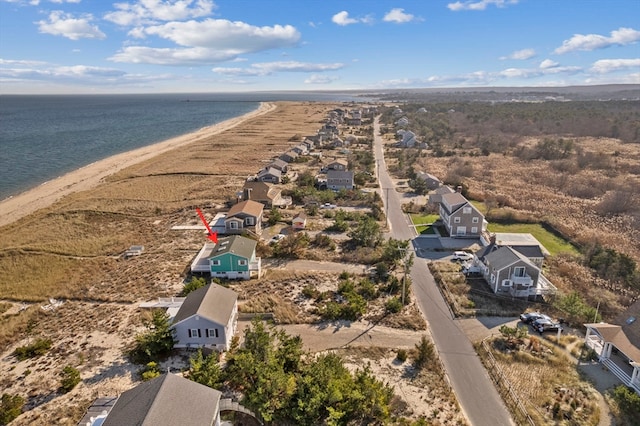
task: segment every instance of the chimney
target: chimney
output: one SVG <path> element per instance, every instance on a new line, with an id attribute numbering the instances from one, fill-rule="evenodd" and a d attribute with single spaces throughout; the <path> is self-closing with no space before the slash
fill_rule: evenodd
<path id="1" fill-rule="evenodd" d="M 459 184 L 456 188 L 456 192 L 461 193 L 462 193 L 462 186 L 460 185 Z"/>
<path id="2" fill-rule="evenodd" d="M 250 193 L 251 195 L 252 188 L 244 188 L 243 193 L 243 200 L 250 200 L 251 198 Z"/>

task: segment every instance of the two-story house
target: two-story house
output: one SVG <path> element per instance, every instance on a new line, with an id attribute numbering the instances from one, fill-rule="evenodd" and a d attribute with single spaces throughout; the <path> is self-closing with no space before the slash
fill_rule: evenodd
<path id="1" fill-rule="evenodd" d="M 454 192 L 447 194 L 443 194 L 441 198 L 439 213 L 440 217 L 451 237 L 474 238 L 478 238 L 486 230 L 487 224 L 483 214 L 474 206 L 459 192 Z"/>
<path id="2" fill-rule="evenodd" d="M 279 207 L 285 207 L 292 204 L 292 199 L 289 197 L 282 196 L 282 190 L 276 186 L 267 182 L 253 181 L 246 181 L 243 187 L 242 200 L 252 200 L 260 203 L 269 208 L 274 206 Z"/>
<path id="3" fill-rule="evenodd" d="M 237 235 L 218 238 L 218 243 L 205 243 L 191 265 L 191 269 L 192 273 L 207 273 L 212 277 L 216 277 L 230 279 L 243 279 L 247 280 L 253 277 L 260 277 L 261 273 L 261 258 L 256 256 L 256 249 L 257 243 L 255 240 Z"/>
<path id="4" fill-rule="evenodd" d="M 328 170 L 327 173 L 327 188 L 333 190 L 338 190 L 345 189 L 349 190 L 354 188 L 354 174 L 352 171 Z"/>

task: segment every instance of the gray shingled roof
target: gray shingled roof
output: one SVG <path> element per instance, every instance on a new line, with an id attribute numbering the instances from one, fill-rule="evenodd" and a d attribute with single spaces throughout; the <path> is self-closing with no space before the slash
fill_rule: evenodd
<path id="1" fill-rule="evenodd" d="M 174 325 L 197 314 L 200 316 L 223 326 L 227 324 L 231 316 L 238 297 L 237 293 L 217 284 L 213 283 L 189 293 L 179 309 L 173 320 Z"/>
<path id="2" fill-rule="evenodd" d="M 248 259 L 252 258 L 256 248 L 257 244 L 255 240 L 238 235 L 231 235 L 233 236 L 223 237 L 218 239 L 218 244 L 213 249 L 209 258 L 214 258 L 227 253 L 232 253 Z"/>
<path id="3" fill-rule="evenodd" d="M 538 268 L 530 262 L 525 256 L 519 253 L 508 246 L 498 248 L 490 253 L 484 255 L 485 263 L 491 264 L 491 267 L 497 269 L 495 270 L 500 270 L 520 260 L 521 260 L 535 268 Z"/>
<path id="4" fill-rule="evenodd" d="M 545 257 L 540 246 L 529 245 L 519 246 L 502 246 L 495 243 L 491 243 L 481 251 L 477 253 L 477 257 L 482 261 L 486 256 L 502 247 L 510 247 L 522 255 L 527 258 L 540 258 Z"/>
<path id="5" fill-rule="evenodd" d="M 196 426 L 213 425 L 219 413 L 219 404 L 222 393 L 218 391 L 184 378 L 169 373 L 143 383 L 121 394 L 105 420 L 102 426 L 173 426 L 177 425 L 186 426 Z"/>
<path id="6" fill-rule="evenodd" d="M 468 200 L 461 194 L 457 192 L 451 193 L 442 195 L 442 203 L 445 203 L 452 207 L 448 213 L 452 213 L 457 210 L 464 205 L 468 203 Z M 469 202 L 469 206 L 474 207 L 470 204 Z"/>

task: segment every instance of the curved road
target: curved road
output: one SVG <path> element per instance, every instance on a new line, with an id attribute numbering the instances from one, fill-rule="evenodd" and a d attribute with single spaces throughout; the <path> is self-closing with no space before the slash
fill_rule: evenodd
<path id="1" fill-rule="evenodd" d="M 436 346 L 443 362 L 448 377 L 464 414 L 473 426 L 515 425 L 509 413 L 469 340 L 454 318 L 440 293 L 430 272 L 426 260 L 416 257 L 411 271 L 412 289 L 418 304 L 429 325 Z M 409 226 L 406 216 L 402 211 L 401 202 L 388 173 L 384 159 L 382 139 L 379 134 L 380 127 L 377 116 L 374 122 L 374 153 L 376 160 L 378 176 L 391 236 L 397 239 L 412 240 L 416 236 L 415 229 Z"/>

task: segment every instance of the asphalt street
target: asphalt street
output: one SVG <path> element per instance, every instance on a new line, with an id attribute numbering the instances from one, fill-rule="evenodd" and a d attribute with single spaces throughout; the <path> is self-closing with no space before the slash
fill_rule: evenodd
<path id="1" fill-rule="evenodd" d="M 410 273 L 412 281 L 412 292 L 429 325 L 434 341 L 444 365 L 448 377 L 463 412 L 472 426 L 484 426 L 511 425 L 515 424 L 489 376 L 477 355 L 469 339 L 451 313 L 436 285 L 435 281 L 428 268 L 428 250 L 419 244 L 430 244 L 420 239 L 414 241 L 413 247 L 417 248 L 417 255 Z M 384 159 L 382 141 L 379 132 L 379 123 L 377 118 L 374 123 L 374 151 L 381 191 L 390 230 L 389 235 L 396 239 L 413 240 L 416 236 L 415 228 L 411 227 L 407 217 L 402 211 L 400 198 L 388 173 Z M 451 254 L 444 252 L 432 252 L 445 257 Z"/>

